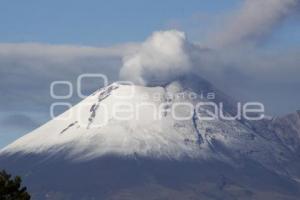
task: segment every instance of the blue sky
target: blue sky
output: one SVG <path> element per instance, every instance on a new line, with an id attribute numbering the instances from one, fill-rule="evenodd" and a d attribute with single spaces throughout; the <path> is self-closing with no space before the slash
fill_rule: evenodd
<path id="1" fill-rule="evenodd" d="M 119 68 L 122 64 L 122 54 L 118 47 L 101 55 L 95 56 L 99 50 L 91 49 L 87 52 L 77 47 L 83 46 L 94 47 L 109 47 L 134 42 L 141 42 L 155 31 L 175 28 L 185 32 L 189 40 L 198 44 L 206 44 L 207 40 L 215 34 L 221 37 L 226 34 L 226 29 L 222 29 L 228 17 L 234 14 L 246 0 L 221 0 L 217 1 L 205 0 L 166 0 L 162 1 L 154 0 L 129 0 L 125 1 L 117 0 L 104 1 L 100 0 L 79 1 L 54 0 L 50 1 L 32 0 L 21 1 L 13 0 L 3 0 L 0 7 L 0 148 L 49 120 L 49 107 L 52 102 L 49 96 L 49 88 L 51 81 L 64 79 L 73 82 L 80 73 L 87 72 L 107 72 L 113 81 L 118 78 Z M 247 99 L 265 101 L 272 113 L 281 115 L 299 109 L 300 95 L 296 91 L 300 91 L 298 69 L 300 46 L 299 11 L 294 12 L 279 23 L 273 24 L 269 31 L 261 37 L 257 38 L 258 45 L 248 50 L 244 44 L 242 53 L 239 48 L 231 51 L 235 54 L 234 60 L 226 63 L 224 59 L 224 76 L 212 79 L 217 86 L 226 88 L 231 95 Z M 23 46 L 19 44 L 36 43 L 40 46 Z M 63 49 L 58 45 L 70 45 Z M 272 65 L 277 65 L 272 69 L 268 69 Z M 267 67 L 260 73 L 261 67 Z M 254 67 L 247 67 L 251 62 Z M 72 99 L 73 104 L 79 99 Z M 4 45 L 7 43 L 14 44 L 9 46 Z M 208 73 L 213 76 L 214 71 Z M 125 51 L 127 47 L 121 46 Z M 235 69 L 238 65 L 242 68 Z M 93 90 L 97 87 L 88 89 Z"/>
<path id="2" fill-rule="evenodd" d="M 34 42 L 56 44 L 71 44 L 101 46 L 130 42 L 141 41 L 150 35 L 153 31 L 174 28 L 179 28 L 186 32 L 192 40 L 201 41 L 206 35 L 212 23 L 223 23 L 222 19 L 224 14 L 236 9 L 242 4 L 243 0 L 222 0 L 217 2 L 209 0 L 189 0 L 188 2 L 181 0 L 168 0 L 162 1 L 154 0 L 150 1 L 140 0 L 130 0 L 126 1 L 110 0 L 111 1 L 97 0 L 82 1 L 76 0 L 64 0 L 42 1 L 34 0 L 22 1 L 13 0 L 1 2 L 0 13 L 0 42 L 16 43 L 23 42 Z M 297 24 L 298 16 L 290 19 L 284 24 L 284 28 L 274 34 L 274 38 L 282 45 L 295 45 L 295 40 L 300 42 L 299 34 L 300 28 Z"/>
<path id="3" fill-rule="evenodd" d="M 234 8 L 241 2 L 237 0 L 223 0 L 216 2 L 209 0 L 191 0 L 187 1 L 179 0 L 166 0 L 162 1 L 154 0 L 150 1 L 140 0 L 130 0 L 126 1 L 112 0 L 108 1 L 98 0 L 81 1 L 75 0 L 70 1 L 62 0 L 45 1 L 31 0 L 23 1 L 12 0 L 1 2 L 0 13 L 0 42 L 39 42 L 57 44 L 108 45 L 131 41 L 140 41 L 147 37 L 151 32 L 169 27 L 171 22 L 178 20 L 187 20 L 199 14 L 218 14 Z"/>

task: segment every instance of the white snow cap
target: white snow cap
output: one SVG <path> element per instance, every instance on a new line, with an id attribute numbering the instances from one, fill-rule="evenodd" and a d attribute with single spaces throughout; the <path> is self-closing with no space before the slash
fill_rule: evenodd
<path id="1" fill-rule="evenodd" d="M 191 69 L 191 63 L 188 49 L 190 45 L 186 38 L 185 33 L 175 30 L 170 30 L 166 31 L 161 31 L 155 32 L 144 42 L 142 44 L 139 50 L 134 54 L 123 58 L 123 65 L 120 72 L 120 78 L 134 82 L 135 84 L 144 85 L 160 85 L 171 81 L 175 79 L 179 76 L 188 73 Z"/>

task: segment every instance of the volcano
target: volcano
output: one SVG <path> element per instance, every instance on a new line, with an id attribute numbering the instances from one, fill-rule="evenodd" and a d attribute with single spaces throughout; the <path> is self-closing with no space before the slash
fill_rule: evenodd
<path id="1" fill-rule="evenodd" d="M 14 173 L 22 176 L 34 199 L 68 200 L 97 199 L 157 199 L 272 199 L 300 199 L 300 112 L 277 118 L 265 118 L 253 121 L 242 118 L 235 118 L 238 112 L 237 102 L 200 77 L 186 76 L 161 86 L 145 87 L 117 82 L 98 90 L 70 109 L 32 132 L 20 138 L 0 151 L 0 167 Z M 226 119 L 218 117 L 205 121 L 201 116 L 210 116 L 213 111 L 211 105 L 219 105 L 222 104 L 222 112 Z M 197 107 L 199 103 L 206 106 Z"/>

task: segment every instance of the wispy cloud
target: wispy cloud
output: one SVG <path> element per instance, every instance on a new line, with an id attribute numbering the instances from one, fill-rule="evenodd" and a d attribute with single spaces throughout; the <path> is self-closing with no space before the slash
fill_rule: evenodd
<path id="1" fill-rule="evenodd" d="M 258 42 L 272 32 L 274 28 L 278 25 L 288 16 L 292 13 L 297 11 L 299 4 L 299 0 L 245 0 L 245 1 L 241 8 L 235 12 L 230 14 L 230 16 L 227 22 L 217 33 L 214 33 L 212 39 L 211 37 L 210 45 L 217 47 L 220 47 L 236 45 L 247 42 Z"/>

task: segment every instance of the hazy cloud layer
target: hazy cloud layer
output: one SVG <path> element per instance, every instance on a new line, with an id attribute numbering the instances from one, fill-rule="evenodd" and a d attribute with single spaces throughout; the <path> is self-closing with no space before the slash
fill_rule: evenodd
<path id="1" fill-rule="evenodd" d="M 50 83 L 57 80 L 70 81 L 74 84 L 74 90 L 76 90 L 76 80 L 79 75 L 83 73 L 105 73 L 111 81 L 115 81 L 118 77 L 119 69 L 122 63 L 122 57 L 126 54 L 135 50 L 137 45 L 131 44 L 105 48 L 70 46 L 56 45 L 34 44 L 0 44 L 0 109 L 3 110 L 39 110 L 42 108 L 47 108 L 53 99 L 50 98 Z M 95 89 L 102 86 L 90 84 Z"/>
<path id="2" fill-rule="evenodd" d="M 23 114 L 10 114 L 3 119 L 2 119 L 0 123 L 1 123 L 3 127 L 8 128 L 17 128 L 22 130 L 23 129 L 32 129 L 38 126 L 40 124 L 37 122 L 31 117 L 27 115 Z"/>

